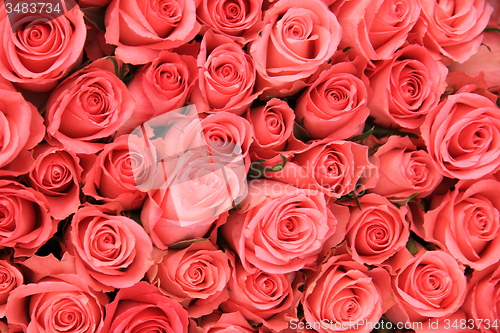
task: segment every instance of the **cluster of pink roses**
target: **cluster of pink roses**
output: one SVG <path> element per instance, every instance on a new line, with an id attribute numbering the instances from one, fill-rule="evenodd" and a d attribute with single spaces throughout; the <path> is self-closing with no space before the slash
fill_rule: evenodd
<path id="1" fill-rule="evenodd" d="M 495 193 L 500 187 L 500 14 L 498 0 L 78 0 L 4 0 L 0 7 L 0 282 L 0 332 L 137 333 L 156 331 L 181 333 L 268 332 L 369 332 L 385 319 L 393 330 L 500 332 L 500 198 Z"/>

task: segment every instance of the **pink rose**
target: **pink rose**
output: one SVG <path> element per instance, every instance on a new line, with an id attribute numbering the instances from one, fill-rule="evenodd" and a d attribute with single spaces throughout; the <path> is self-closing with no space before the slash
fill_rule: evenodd
<path id="1" fill-rule="evenodd" d="M 14 265 L 8 261 L 2 259 L 0 262 L 0 287 L 1 285 L 0 294 L 0 317 L 4 317 L 5 313 L 7 300 L 11 292 L 21 285 L 23 285 L 24 279 L 23 275 L 17 266 Z"/>
<path id="2" fill-rule="evenodd" d="M 212 31 L 208 31 L 203 38 L 200 52 L 198 56 L 199 78 L 198 85 L 191 96 L 191 101 L 196 105 L 198 112 L 205 112 L 212 113 L 222 111 L 228 111 L 239 115 L 243 114 L 253 101 L 257 98 L 260 93 L 254 93 L 254 87 L 256 74 L 254 61 L 251 56 L 247 54 L 242 50 L 241 46 L 232 41 L 229 37 L 214 34 Z"/>
<path id="3" fill-rule="evenodd" d="M 47 103 L 45 115 L 47 126 L 47 139 L 49 143 L 58 144 L 72 150 L 77 153 L 95 153 L 104 147 L 102 140 L 111 137 L 125 122 L 132 114 L 135 102 L 124 83 L 114 74 L 113 61 L 102 58 L 73 74 L 59 85 L 52 93 Z"/>
<path id="4" fill-rule="evenodd" d="M 462 63 L 467 60 L 478 51 L 483 38 L 481 34 L 488 24 L 493 8 L 486 0 L 470 0 L 459 2 L 449 0 L 437 2 L 434 0 L 421 0 L 422 9 L 421 18 L 422 19 L 416 27 L 416 32 L 418 36 L 417 41 L 433 52 L 444 55 L 452 60 Z"/>
<path id="5" fill-rule="evenodd" d="M 345 62 L 336 64 L 329 69 L 322 72 L 319 77 L 299 98 L 295 108 L 297 121 L 308 131 L 312 138 L 321 139 L 328 137 L 334 140 L 347 139 L 356 135 L 363 129 L 364 123 L 370 112 L 367 107 L 368 97 L 367 89 L 369 82 L 363 73 L 366 63 L 362 66 L 362 59 L 358 58 L 353 63 Z M 358 78 L 358 75 L 364 79 Z"/>
<path id="6" fill-rule="evenodd" d="M 133 135 L 122 135 L 113 142 L 105 145 L 103 150 L 98 156 L 93 166 L 87 174 L 85 184 L 83 188 L 84 193 L 104 202 L 117 202 L 122 205 L 124 210 L 133 210 L 141 207 L 147 194 L 147 186 L 152 180 L 157 168 L 157 160 L 156 151 L 154 145 L 150 145 L 141 138 Z"/>
<path id="7" fill-rule="evenodd" d="M 313 0 L 305 2 L 298 0 L 279 0 L 264 13 L 264 25 L 261 35 L 250 44 L 250 53 L 255 61 L 258 74 L 256 86 L 259 91 L 265 87 L 270 89 L 265 92 L 266 96 L 272 95 L 277 97 L 293 95 L 307 85 L 309 78 L 336 52 L 341 36 L 341 28 L 335 15 L 319 0 Z"/>
<path id="8" fill-rule="evenodd" d="M 261 27 L 262 23 L 261 19 L 262 13 L 262 0 L 241 0 L 237 1 L 219 0 L 202 0 L 197 8 L 197 16 L 200 21 L 211 28 L 215 32 L 227 36 L 242 45 L 256 38 Z"/>
<path id="9" fill-rule="evenodd" d="M 181 303 L 187 310 L 188 316 L 196 318 L 212 313 L 224 301 L 228 299 L 228 291 L 226 287 L 231 274 L 228 255 L 215 247 L 209 240 L 199 242 L 195 242 L 186 248 L 181 250 L 169 249 L 163 256 L 158 264 L 153 265 L 147 273 L 147 277 L 151 284 L 158 286 L 162 293 Z"/>
<path id="10" fill-rule="evenodd" d="M 390 199 L 406 199 L 418 192 L 417 198 L 422 198 L 428 196 L 440 183 L 443 177 L 436 168 L 431 158 L 427 152 L 423 150 L 417 150 L 417 148 L 408 137 L 401 137 L 393 135 L 389 137 L 388 141 L 379 148 L 374 155 L 374 162 L 378 168 L 380 178 L 375 187 L 369 190 L 370 191 L 386 197 Z"/>
<path id="11" fill-rule="evenodd" d="M 188 333 L 188 320 L 187 313 L 179 303 L 167 297 L 160 292 L 157 287 L 151 285 L 145 281 L 141 281 L 132 287 L 121 289 L 117 294 L 113 302 L 106 306 L 106 318 L 103 333 L 117 333 L 127 331 L 137 333 L 145 331 L 157 330 L 163 332 Z"/>
<path id="12" fill-rule="evenodd" d="M 398 48 L 404 44 L 410 31 L 418 20 L 421 8 L 420 1 L 414 0 L 362 0 L 356 1 L 340 0 L 332 1 L 324 1 L 328 3 L 334 3 L 329 7 L 337 16 L 343 32 L 339 49 L 344 49 L 348 47 L 352 47 L 351 53 L 361 56 L 368 60 L 391 59 Z"/>
<path id="13" fill-rule="evenodd" d="M 323 246 L 336 232 L 337 219 L 346 219 L 346 210 L 339 209 L 335 217 L 327 207 L 324 195 L 319 192 L 305 189 L 303 190 L 277 181 L 261 179 L 256 179 L 248 182 L 248 194 L 241 204 L 241 208 L 230 213 L 226 223 L 221 228 L 225 239 L 236 252 L 241 260 L 243 267 L 250 272 L 260 269 L 267 273 L 287 273 L 315 265 L 315 261 Z"/>
<path id="14" fill-rule="evenodd" d="M 31 167 L 27 179 L 31 187 L 43 194 L 47 201 L 50 214 L 56 219 L 61 220 L 76 212 L 80 204 L 80 188 L 82 169 L 79 158 L 70 150 L 65 149 L 61 147 L 54 147 L 46 144 L 37 146 L 34 151 L 35 162 Z"/>
<path id="15" fill-rule="evenodd" d="M 168 2 L 152 2 L 141 0 L 131 1 L 113 0 L 107 8 L 105 16 L 106 31 L 105 36 L 107 44 L 117 45 L 116 57 L 124 62 L 136 65 L 144 64 L 152 61 L 158 57 L 161 51 L 170 50 L 191 41 L 198 33 L 200 26 L 196 19 L 196 4 L 194 0 L 175 0 Z"/>
<path id="16" fill-rule="evenodd" d="M 254 333 L 258 330 L 251 326 L 245 318 L 238 312 L 233 312 L 231 313 L 222 313 L 221 315 L 213 314 L 209 316 L 204 317 L 201 323 L 202 327 L 195 327 L 191 330 L 190 326 L 190 333 Z"/>
<path id="17" fill-rule="evenodd" d="M 405 249 L 397 254 L 392 260 L 391 266 L 394 273 L 391 282 L 396 304 L 384 314 L 393 323 L 422 322 L 431 318 L 442 318 L 454 313 L 459 309 L 464 301 L 467 289 L 465 276 L 463 270 L 451 255 L 443 251 L 424 251 L 417 253 L 414 257 Z"/>
<path id="18" fill-rule="evenodd" d="M 45 4 L 55 9 L 58 4 L 61 12 L 45 10 L 38 3 L 36 12 L 23 13 L 22 11 L 15 11 L 15 2 L 9 2 L 11 11 L 8 15 L 6 6 L 0 12 L 0 25 L 3 32 L 0 38 L 0 75 L 21 87 L 31 91 L 49 91 L 55 88 L 59 79 L 63 78 L 80 64 L 86 37 L 86 27 L 84 22 L 83 15 L 78 6 L 71 6 L 68 2 L 65 6 L 74 7 L 63 15 L 62 1 L 49 1 Z"/>
<path id="19" fill-rule="evenodd" d="M 425 240 L 437 244 L 441 249 L 446 250 L 456 259 L 462 263 L 474 269 L 484 269 L 500 260 L 500 240 L 499 233 L 500 229 L 499 218 L 500 202 L 498 198 L 497 191 L 500 184 L 497 180 L 488 178 L 479 180 L 461 180 L 455 185 L 455 189 L 443 195 L 434 196 L 431 203 L 430 210 L 423 214 L 414 215 L 412 229 Z"/>
<path id="20" fill-rule="evenodd" d="M 300 332 L 310 332 L 302 328 L 308 328 L 306 322 L 319 333 L 336 332 L 371 332 L 370 325 L 377 323 L 386 309 L 392 305 L 389 295 L 389 274 L 381 268 L 376 268 L 369 271 L 365 266 L 353 261 L 347 253 L 335 256 L 331 256 L 322 263 L 317 270 L 308 274 L 304 293 L 301 302 L 303 306 L 305 323 L 295 323 L 301 328 Z"/>
<path id="21" fill-rule="evenodd" d="M 120 132 L 127 133 L 133 130 L 144 122 L 162 114 L 183 107 L 189 97 L 198 77 L 198 71 L 195 58 L 191 56 L 165 51 L 161 51 L 159 57 L 141 67 L 135 74 L 133 79 L 128 85 L 129 92 L 133 95 L 136 101 L 136 105 L 133 113 L 123 126 Z"/>
<path id="22" fill-rule="evenodd" d="M 396 52 L 391 60 L 376 65 L 375 74 L 370 77 L 370 83 L 373 90 L 373 97 L 368 104 L 371 116 L 375 118 L 375 122 L 385 127 L 418 128 L 424 121 L 425 115 L 437 105 L 447 86 L 446 82 L 447 68 L 440 62 L 435 60 L 426 48 L 416 45 L 409 45 Z"/>
<path id="23" fill-rule="evenodd" d="M 500 169 L 500 116 L 498 107 L 486 97 L 472 93 L 457 93 L 446 98 L 437 107 L 430 111 L 420 129 L 428 151 L 437 168 L 445 177 L 463 179 L 477 179 L 487 174 L 492 173 Z"/>

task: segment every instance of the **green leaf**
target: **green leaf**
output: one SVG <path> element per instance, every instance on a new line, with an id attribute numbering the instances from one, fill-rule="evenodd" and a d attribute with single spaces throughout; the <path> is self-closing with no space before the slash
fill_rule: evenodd
<path id="1" fill-rule="evenodd" d="M 485 31 L 483 32 L 495 32 L 500 33 L 500 29 L 496 28 L 487 28 L 483 30 Z"/>
<path id="2" fill-rule="evenodd" d="M 408 202 L 413 200 L 419 193 L 420 192 L 416 192 L 410 196 L 407 200 Z"/>
<path id="3" fill-rule="evenodd" d="M 114 66 L 115 74 L 118 77 L 120 77 L 120 69 L 116 59 L 113 57 L 108 57 L 105 59 L 112 61 Z"/>
<path id="4" fill-rule="evenodd" d="M 407 242 L 406 247 L 412 255 L 415 255 L 418 251 L 418 249 L 414 239 L 411 237 L 410 237 Z"/>
<path id="5" fill-rule="evenodd" d="M 106 8 L 104 7 L 89 7 L 87 8 L 81 8 L 81 10 L 84 14 L 84 17 L 90 22 L 98 29 L 103 32 L 106 30 L 105 23 L 105 16 Z"/>
<path id="6" fill-rule="evenodd" d="M 342 50 L 344 53 L 350 50 L 351 49 L 355 48 L 351 46 L 350 46 L 348 47 L 347 47 Z"/>
<path id="7" fill-rule="evenodd" d="M 483 43 L 480 44 L 483 45 L 487 48 L 490 53 L 492 52 L 491 48 L 487 45 Z"/>
<path id="8" fill-rule="evenodd" d="M 280 154 L 280 156 L 282 159 L 282 163 L 277 164 L 271 167 L 272 168 L 265 167 L 265 171 L 270 172 L 277 172 L 282 170 L 285 166 L 287 162 L 286 158 L 284 155 Z"/>
<path id="9" fill-rule="evenodd" d="M 369 137 L 374 132 L 375 128 L 375 126 L 374 126 L 367 131 L 361 134 L 350 139 L 350 141 L 360 141 L 365 139 Z"/>
<path id="10" fill-rule="evenodd" d="M 359 201 L 357 196 L 354 196 L 355 201 L 357 206 L 360 211 L 362 211 L 362 209 Z"/>
<path id="11" fill-rule="evenodd" d="M 169 246 L 170 249 L 183 249 L 189 247 L 191 244 L 204 241 L 206 241 L 209 239 L 201 238 L 197 238 L 199 239 L 194 239 L 190 240 L 182 241 Z"/>

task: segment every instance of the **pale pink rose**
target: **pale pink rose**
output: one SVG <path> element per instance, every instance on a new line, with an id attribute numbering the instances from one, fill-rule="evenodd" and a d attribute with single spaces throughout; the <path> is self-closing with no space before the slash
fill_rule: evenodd
<path id="1" fill-rule="evenodd" d="M 105 20 L 106 30 L 105 37 L 108 44 L 117 45 L 116 57 L 124 62 L 136 65 L 148 63 L 157 58 L 161 51 L 168 50 L 178 47 L 192 40 L 199 33 L 200 25 L 196 19 L 196 0 L 175 0 L 167 2 L 138 0 L 129 1 L 113 0 L 106 9 Z"/>
<path id="2" fill-rule="evenodd" d="M 189 317 L 197 318 L 212 313 L 224 301 L 228 299 L 227 283 L 231 274 L 228 253 L 217 249 L 209 240 L 199 242 L 195 242 L 186 248 L 181 250 L 169 249 L 157 263 L 151 267 L 147 274 L 147 278 L 151 284 L 157 286 L 162 293 L 179 302 L 187 311 Z"/>
<path id="3" fill-rule="evenodd" d="M 332 1 L 330 0 L 325 3 L 331 3 L 330 8 L 337 16 L 343 32 L 340 44 L 338 49 L 353 48 L 348 51 L 353 54 L 360 55 L 368 60 L 391 59 L 398 48 L 404 44 L 410 31 L 416 23 L 419 17 L 421 8 L 420 1 L 414 0 L 360 0 L 356 1 L 348 0 L 340 0 Z"/>
<path id="4" fill-rule="evenodd" d="M 424 150 L 419 150 L 408 137 L 400 137 L 395 135 L 389 137 L 388 141 L 379 148 L 374 155 L 373 162 L 377 165 L 379 173 L 379 179 L 376 186 L 368 191 L 373 192 L 391 199 L 406 199 L 418 192 L 417 198 L 422 198 L 428 196 L 440 183 L 443 178 L 441 174 L 436 168 L 429 154 Z"/>
<path id="5" fill-rule="evenodd" d="M 106 306 L 106 318 L 103 333 L 117 333 L 127 331 L 133 332 L 154 331 L 184 333 L 188 333 L 188 319 L 186 310 L 177 302 L 166 296 L 161 293 L 158 288 L 142 280 L 134 286 L 120 290 L 117 294 L 113 302 Z"/>
<path id="6" fill-rule="evenodd" d="M 438 104 L 447 86 L 446 82 L 447 68 L 440 62 L 435 60 L 426 48 L 416 45 L 410 45 L 401 49 L 394 54 L 392 60 L 376 64 L 375 73 L 370 79 L 370 84 L 373 90 L 373 97 L 368 104 L 371 116 L 375 118 L 375 122 L 385 127 L 417 128 L 423 123 L 426 114 Z"/>
<path id="7" fill-rule="evenodd" d="M 468 59 L 477 52 L 482 41 L 483 37 L 481 33 L 486 27 L 494 8 L 485 0 L 468 0 L 460 1 L 448 0 L 436 2 L 435 0 L 421 0 L 422 11 L 421 12 L 421 20 L 415 28 L 418 37 L 417 41 L 425 46 L 425 47 L 439 55 L 443 55 L 452 60 L 462 63 Z"/>
<path id="8" fill-rule="evenodd" d="M 7 260 L 2 259 L 0 262 L 0 318 L 5 317 L 5 312 L 7 300 L 11 292 L 23 284 L 24 280 L 23 274 L 18 267 Z"/>
<path id="9" fill-rule="evenodd" d="M 35 162 L 32 166 L 26 178 L 31 187 L 43 194 L 46 198 L 50 214 L 56 219 L 61 220 L 76 212 L 80 204 L 80 189 L 81 177 L 83 170 L 80 164 L 80 160 L 76 154 L 70 150 L 65 149 L 61 147 L 55 147 L 46 144 L 38 145 L 34 150 L 34 154 Z"/>
<path id="10" fill-rule="evenodd" d="M 456 312 L 463 304 L 467 290 L 466 279 L 463 270 L 450 254 L 440 250 L 434 251 L 422 251 L 413 256 L 405 249 L 392 258 L 390 266 L 394 274 L 391 279 L 392 290 L 397 303 L 385 313 L 386 317 L 394 323 L 423 322 L 432 318 L 443 318 Z"/>
<path id="11" fill-rule="evenodd" d="M 78 6 L 73 6 L 68 2 L 66 6 L 74 8 L 63 14 L 62 1 L 46 1 L 46 9 L 50 6 L 55 9 L 58 4 L 61 12 L 45 10 L 39 4 L 35 13 L 31 12 L 23 13 L 22 10 L 15 11 L 15 3 L 9 2 L 13 7 L 9 15 L 3 3 L 0 13 L 0 25 L 2 33 L 0 37 L 0 75 L 21 87 L 30 91 L 45 92 L 54 89 L 60 79 L 64 77 L 77 67 L 81 62 L 86 35 L 86 28 L 82 13 Z"/>
<path id="12" fill-rule="evenodd" d="M 368 158 L 368 147 L 349 141 L 336 141 L 324 140 L 323 143 L 312 144 L 306 151 L 299 153 L 292 157 L 281 171 L 275 172 L 264 172 L 264 176 L 270 178 L 294 185 L 300 188 L 309 189 L 320 191 L 333 198 L 338 198 L 354 191 L 360 192 L 372 187 L 376 184 L 378 177 L 378 172 L 376 166 L 371 163 Z"/>
<path id="13" fill-rule="evenodd" d="M 147 194 L 147 185 L 151 183 L 157 168 L 157 160 L 156 151 L 154 145 L 150 145 L 141 138 L 133 135 L 122 135 L 113 142 L 105 145 L 103 150 L 98 156 L 93 166 L 86 176 L 85 185 L 83 188 L 84 193 L 98 200 L 106 202 L 118 202 L 122 206 L 124 210 L 133 210 L 141 207 Z"/>
<path id="14" fill-rule="evenodd" d="M 167 112 L 183 107 L 190 95 L 193 88 L 197 81 L 198 75 L 196 60 L 193 56 L 174 53 L 166 51 L 161 51 L 159 57 L 141 67 L 135 74 L 133 78 L 128 85 L 129 92 L 133 95 L 136 101 L 136 105 L 133 113 L 120 130 L 123 133 L 128 133 L 145 122 Z"/>
<path id="15" fill-rule="evenodd" d="M 375 268 L 369 271 L 366 266 L 353 261 L 347 253 L 334 256 L 331 256 L 323 261 L 316 271 L 312 271 L 307 274 L 305 289 L 301 302 L 304 309 L 304 320 L 316 331 L 321 333 L 340 332 L 371 332 L 368 324 L 377 323 L 386 309 L 392 305 L 390 294 L 389 274 L 383 268 Z M 299 332 L 312 332 L 303 329 Z M 308 327 L 303 323 L 302 327 Z"/>
<path id="16" fill-rule="evenodd" d="M 334 54 L 340 41 L 342 30 L 335 15 L 319 0 L 304 1 L 296 0 L 280 0 L 264 12 L 264 26 L 261 34 L 250 45 L 250 53 L 255 61 L 258 74 L 256 85 L 257 91 L 266 88 L 265 95 L 279 97 L 293 95 L 306 86 L 311 76 L 316 73 L 325 62 Z"/>
<path id="17" fill-rule="evenodd" d="M 412 228 L 417 234 L 425 240 L 437 244 L 441 249 L 446 250 L 458 261 L 474 269 L 484 269 L 500 260 L 500 239 L 499 235 L 500 229 L 499 219 L 500 201 L 497 192 L 500 182 L 492 178 L 477 180 L 461 180 L 455 186 L 454 190 L 450 191 L 443 195 L 433 197 L 429 211 L 424 214 L 414 214 Z"/>
<path id="18" fill-rule="evenodd" d="M 429 112 L 420 129 L 428 152 L 438 169 L 445 177 L 463 179 L 477 179 L 500 169 L 500 115 L 499 108 L 488 98 L 477 94 L 464 92 L 449 96 L 435 108 Z"/>
<path id="19" fill-rule="evenodd" d="M 236 1 L 224 0 L 201 0 L 197 8 L 197 16 L 200 21 L 209 27 L 215 32 L 226 36 L 243 45 L 256 38 L 262 25 L 261 16 L 262 18 L 262 0 L 240 0 Z"/>
<path id="20" fill-rule="evenodd" d="M 358 57 L 354 62 L 341 62 L 322 72 L 319 77 L 299 98 L 295 108 L 297 121 L 306 129 L 313 139 L 322 139 L 328 137 L 334 140 L 347 139 L 356 135 L 363 130 L 364 123 L 370 112 L 367 107 L 369 82 L 363 72 L 367 63 Z"/>
<path id="21" fill-rule="evenodd" d="M 347 210 L 339 209 L 335 215 L 327 208 L 324 194 L 315 190 L 301 189 L 274 180 L 256 179 L 248 182 L 248 194 L 241 204 L 241 208 L 230 212 L 227 222 L 221 227 L 225 239 L 238 255 L 245 270 L 252 272 L 259 269 L 267 273 L 286 273 L 309 267 L 314 267 L 317 257 L 324 245 L 331 237 L 340 238 L 336 245 L 340 242 L 344 235 L 339 237 L 336 233 L 338 220 L 346 219 Z"/>
<path id="22" fill-rule="evenodd" d="M 461 64 L 457 62 L 452 63 L 449 67 L 450 72 L 459 71 L 475 76 L 483 71 L 487 86 L 490 90 L 498 93 L 500 90 L 500 42 L 500 32 L 486 32 L 482 34 L 484 37 L 482 43 L 477 52 L 473 55 L 465 62 Z"/>
<path id="23" fill-rule="evenodd" d="M 207 31 L 204 36 L 201 45 L 201 49 L 197 61 L 199 69 L 199 79 L 198 84 L 191 95 L 191 100 L 195 105 L 198 111 L 212 113 L 223 111 L 234 113 L 239 115 L 243 114 L 262 91 L 254 93 L 254 87 L 256 75 L 254 59 L 243 51 L 241 46 L 232 41 L 229 37 L 214 34 L 212 31 Z"/>
<path id="24" fill-rule="evenodd" d="M 77 153 L 94 153 L 104 148 L 104 140 L 109 139 L 125 122 L 131 116 L 134 109 L 135 101 L 125 85 L 114 73 L 113 61 L 103 58 L 94 62 L 73 74 L 60 84 L 52 93 L 47 103 L 45 114 L 47 129 L 47 141 L 55 145 L 59 144 Z"/>

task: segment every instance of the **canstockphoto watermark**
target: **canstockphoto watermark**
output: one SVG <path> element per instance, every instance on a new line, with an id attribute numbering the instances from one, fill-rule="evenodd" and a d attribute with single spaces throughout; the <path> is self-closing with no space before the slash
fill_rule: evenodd
<path id="1" fill-rule="evenodd" d="M 361 319 L 354 321 L 350 320 L 341 322 L 334 322 L 327 319 L 324 319 L 320 321 L 310 322 L 302 320 L 292 319 L 289 323 L 288 328 L 293 329 L 312 329 L 316 330 L 320 329 L 327 330 L 334 330 L 343 331 L 349 329 L 364 329 L 368 330 L 381 329 L 402 329 L 417 330 L 423 328 L 423 322 L 407 322 L 405 323 L 401 322 L 395 323 L 384 320 L 373 322 Z"/>

